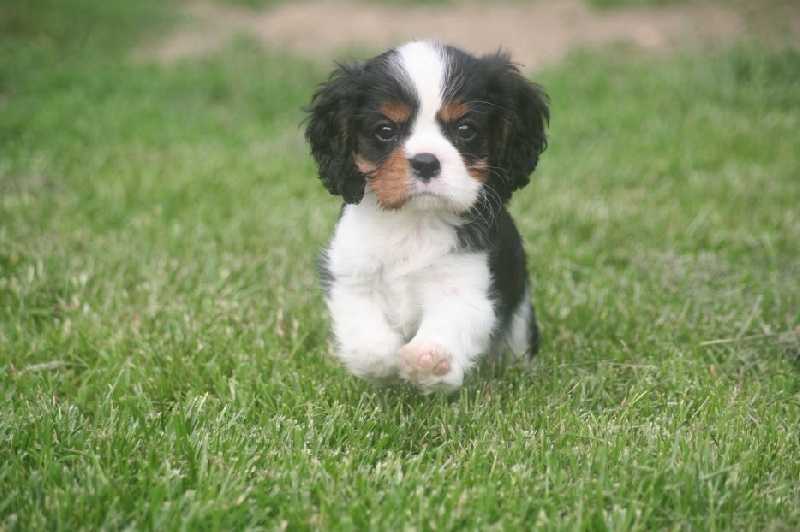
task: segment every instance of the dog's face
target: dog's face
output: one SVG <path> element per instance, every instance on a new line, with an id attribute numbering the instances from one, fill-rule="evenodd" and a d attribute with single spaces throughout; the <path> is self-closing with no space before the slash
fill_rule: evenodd
<path id="1" fill-rule="evenodd" d="M 455 48 L 426 42 L 412 42 L 358 65 L 340 66 L 313 97 L 306 132 L 322 181 L 331 193 L 342 196 L 347 203 L 359 203 L 366 194 L 373 195 L 378 205 L 387 210 L 399 209 L 411 204 L 427 210 L 440 208 L 459 213 L 468 211 L 483 197 L 492 196 L 505 203 L 514 191 L 528 183 L 529 177 L 546 145 L 544 128 L 549 116 L 545 93 L 522 77 L 507 55 L 501 53 L 475 57 Z"/>

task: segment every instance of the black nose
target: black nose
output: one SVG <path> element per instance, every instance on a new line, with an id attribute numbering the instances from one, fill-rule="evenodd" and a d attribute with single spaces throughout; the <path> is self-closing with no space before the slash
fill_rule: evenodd
<path id="1" fill-rule="evenodd" d="M 417 176 L 421 178 L 423 181 L 427 181 L 439 174 L 441 167 L 440 163 L 434 154 L 428 153 L 420 153 L 415 155 L 409 160 L 410 164 Z"/>

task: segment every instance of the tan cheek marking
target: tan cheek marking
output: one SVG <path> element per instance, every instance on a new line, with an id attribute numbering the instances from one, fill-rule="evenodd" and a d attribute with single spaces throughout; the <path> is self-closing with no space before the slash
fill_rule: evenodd
<path id="1" fill-rule="evenodd" d="M 377 166 L 373 162 L 369 161 L 363 157 L 359 154 L 355 154 L 354 158 L 356 166 L 361 173 L 369 176 L 377 170 Z"/>
<path id="2" fill-rule="evenodd" d="M 488 163 L 486 159 L 479 159 L 473 162 L 470 162 L 464 159 L 464 163 L 470 176 L 478 182 L 481 183 L 485 182 L 487 175 Z"/>
<path id="3" fill-rule="evenodd" d="M 367 183 L 375 193 L 379 204 L 382 208 L 390 210 L 399 209 L 407 202 L 411 188 L 407 158 L 402 149 L 397 149 L 374 171 L 368 174 Z"/>
<path id="4" fill-rule="evenodd" d="M 439 118 L 445 123 L 451 123 L 457 121 L 469 112 L 469 106 L 459 101 L 448 101 L 442 105 L 438 113 Z"/>
<path id="5" fill-rule="evenodd" d="M 397 101 L 393 101 L 386 104 L 381 107 L 380 112 L 387 118 L 397 124 L 399 124 L 407 122 L 411 116 L 412 112 L 411 108 L 405 103 Z"/>

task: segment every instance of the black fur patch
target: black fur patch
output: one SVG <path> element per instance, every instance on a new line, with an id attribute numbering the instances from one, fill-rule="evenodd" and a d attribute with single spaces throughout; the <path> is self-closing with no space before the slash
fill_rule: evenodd
<path id="1" fill-rule="evenodd" d="M 502 206 L 486 202 L 475 208 L 466 216 L 467 223 L 459 228 L 457 232 L 460 248 L 464 252 L 487 252 L 489 260 L 489 268 L 492 278 L 492 291 L 497 315 L 500 321 L 499 331 L 506 330 L 510 323 L 514 313 L 522 303 L 528 288 L 526 258 L 520 235 L 508 211 Z M 538 343 L 538 330 L 533 309 L 531 309 L 531 355 L 536 354 Z"/>

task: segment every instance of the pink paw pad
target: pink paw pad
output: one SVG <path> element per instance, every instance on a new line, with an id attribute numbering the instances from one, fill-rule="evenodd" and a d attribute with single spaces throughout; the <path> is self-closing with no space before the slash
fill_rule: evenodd
<path id="1" fill-rule="evenodd" d="M 434 353 L 426 352 L 418 356 L 417 365 L 422 369 L 430 369 L 433 365 L 435 361 Z"/>
<path id="2" fill-rule="evenodd" d="M 408 344 L 399 350 L 399 354 L 402 359 L 406 377 L 417 385 L 430 384 L 449 374 L 453 367 L 452 356 L 447 349 L 437 344 L 427 343 Z"/>
<path id="3" fill-rule="evenodd" d="M 433 373 L 438 376 L 442 376 L 447 374 L 451 368 L 450 360 L 445 359 L 440 361 L 433 369 Z"/>

